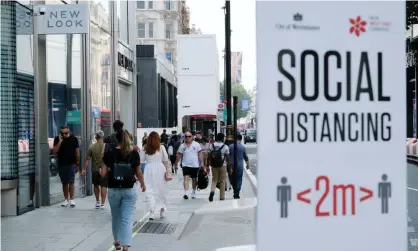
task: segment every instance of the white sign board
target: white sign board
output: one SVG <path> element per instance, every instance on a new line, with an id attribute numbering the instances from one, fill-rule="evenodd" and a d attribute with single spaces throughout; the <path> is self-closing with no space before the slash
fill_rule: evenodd
<path id="1" fill-rule="evenodd" d="M 290 2 L 256 1 L 257 46 L 259 143 L 258 154 L 258 185 L 257 251 L 279 250 L 284 251 L 317 250 L 328 251 L 377 250 L 382 251 L 407 250 L 405 127 L 405 3 L 400 1 L 384 2 L 334 2 L 322 1 Z"/>
<path id="2" fill-rule="evenodd" d="M 88 4 L 61 4 L 57 5 L 44 5 L 38 9 L 44 11 L 44 14 L 40 16 L 43 19 L 40 25 L 39 30 L 39 34 L 87 34 L 89 31 L 89 9 Z"/>

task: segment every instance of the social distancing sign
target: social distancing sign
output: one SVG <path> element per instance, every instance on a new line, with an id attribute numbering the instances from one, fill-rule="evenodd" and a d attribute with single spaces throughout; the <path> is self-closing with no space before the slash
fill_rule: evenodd
<path id="1" fill-rule="evenodd" d="M 338 251 L 363 251 L 376 250 L 383 251 L 406 250 L 407 246 L 405 133 L 405 3 L 400 1 L 384 2 L 313 2 L 256 1 L 258 105 L 258 195 L 257 250 L 264 251 L 276 250 L 285 251 L 305 250 Z"/>

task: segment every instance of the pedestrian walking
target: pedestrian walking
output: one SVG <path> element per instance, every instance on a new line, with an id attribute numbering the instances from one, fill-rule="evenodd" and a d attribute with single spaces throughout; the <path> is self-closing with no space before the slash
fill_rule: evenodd
<path id="1" fill-rule="evenodd" d="M 209 164 L 212 168 L 212 180 L 211 191 L 209 197 L 209 201 L 212 203 L 215 192 L 217 184 L 219 184 L 220 194 L 220 200 L 225 200 L 225 190 L 227 175 L 227 164 L 230 159 L 228 146 L 224 144 L 225 135 L 222 133 L 218 133 L 216 137 L 216 142 L 209 147 L 210 152 L 209 155 Z"/>
<path id="2" fill-rule="evenodd" d="M 112 222 L 112 231 L 114 239 L 114 245 L 117 250 L 122 250 L 127 251 L 131 245 L 132 237 L 133 214 L 137 198 L 136 185 L 137 179 L 134 177 L 138 177 L 142 191 L 145 192 L 146 188 L 140 166 L 140 157 L 138 152 L 134 150 L 130 143 L 129 135 L 126 134 L 122 128 L 115 133 L 116 145 L 112 146 L 108 151 L 104 153 L 103 160 L 103 164 L 101 170 L 102 177 L 108 177 L 108 198 L 111 210 Z"/>
<path id="3" fill-rule="evenodd" d="M 250 164 L 249 159 L 247 155 L 245 147 L 241 144 L 242 140 L 242 136 L 243 135 L 240 134 L 236 135 L 237 139 L 237 158 L 238 162 L 235 166 L 234 159 L 234 144 L 229 145 L 230 159 L 230 165 L 229 176 L 231 177 L 231 181 L 234 193 L 234 199 L 239 199 L 240 197 L 240 192 L 242 187 L 243 173 L 244 169 L 243 164 L 245 160 L 246 164 L 246 169 L 250 169 Z"/>
<path id="4" fill-rule="evenodd" d="M 120 120 L 115 120 L 115 122 L 113 124 L 114 133 L 104 139 L 104 142 L 108 144 L 109 144 L 105 150 L 106 151 L 111 148 L 118 144 L 116 137 L 117 132 L 122 131 L 128 136 L 128 138 L 129 144 L 133 146 L 134 150 L 139 150 L 139 148 L 138 147 L 133 145 L 133 135 L 126 130 L 123 129 L 124 125 L 124 123 Z"/>
<path id="5" fill-rule="evenodd" d="M 182 168 L 183 172 L 184 180 L 184 194 L 183 198 L 187 200 L 191 194 L 192 199 L 196 198 L 197 181 L 197 177 L 199 168 L 206 169 L 199 163 L 203 163 L 203 157 L 200 144 L 194 141 L 193 142 L 192 133 L 189 131 L 184 132 L 185 142 L 179 148 L 177 155 L 175 166 L 178 166 L 179 162 Z M 192 180 L 192 194 L 189 193 L 189 184 L 191 178 Z"/>
<path id="6" fill-rule="evenodd" d="M 201 147 L 203 161 L 204 162 L 199 164 L 203 165 L 208 172 L 210 171 L 209 166 L 209 159 L 208 161 L 210 150 L 210 145 L 208 141 L 209 141 L 207 137 L 205 136 L 203 136 L 200 143 Z"/>
<path id="7" fill-rule="evenodd" d="M 142 140 L 142 141 L 143 146 L 146 140 L 147 140 L 148 136 L 147 132 L 144 132 L 144 134 Z"/>
<path id="8" fill-rule="evenodd" d="M 160 216 L 163 219 L 168 203 L 168 186 L 167 182 L 169 181 L 172 174 L 170 169 L 169 158 L 164 146 L 160 143 L 160 137 L 157 132 L 152 131 L 149 136 L 145 147 L 145 151 L 141 151 L 141 166 L 146 162 L 146 167 L 144 171 L 144 180 L 147 187 L 147 198 L 149 209 L 149 219 L 154 220 L 156 211 L 159 210 Z"/>
<path id="9" fill-rule="evenodd" d="M 103 163 L 103 156 L 105 151 L 106 143 L 104 143 L 104 131 L 98 131 L 95 136 L 96 142 L 90 146 L 87 152 L 85 161 L 82 170 L 82 175 L 85 176 L 87 168 L 91 159 L 92 163 L 92 169 L 91 167 L 92 175 L 92 182 L 94 187 L 94 191 L 96 202 L 95 208 L 98 209 L 102 208 L 103 210 L 105 204 L 107 193 L 108 180 L 107 177 L 101 177 L 101 167 Z"/>
<path id="10" fill-rule="evenodd" d="M 170 160 L 172 167 L 172 173 L 176 173 L 177 174 L 178 167 L 175 164 L 176 160 L 176 156 L 179 148 L 181 144 L 179 139 L 178 135 L 174 134 L 171 139 L 168 148 L 168 152 Z"/>
<path id="11" fill-rule="evenodd" d="M 71 134 L 68 126 L 62 126 L 60 129 L 60 135 L 54 138 L 53 152 L 57 154 L 57 159 L 59 172 L 59 176 L 62 184 L 62 188 L 64 197 L 64 202 L 60 205 L 63 207 L 75 207 L 74 194 L 75 196 L 75 176 L 76 172 L 80 169 L 80 158 L 79 143 L 77 138 Z"/>

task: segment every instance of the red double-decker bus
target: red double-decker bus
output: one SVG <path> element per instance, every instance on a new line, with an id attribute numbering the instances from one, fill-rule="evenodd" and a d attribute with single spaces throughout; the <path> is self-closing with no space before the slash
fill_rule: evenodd
<path id="1" fill-rule="evenodd" d="M 100 121 L 100 125 L 101 129 L 104 133 L 106 135 L 110 135 L 111 133 L 111 110 L 106 108 L 102 108 L 101 110 Z"/>

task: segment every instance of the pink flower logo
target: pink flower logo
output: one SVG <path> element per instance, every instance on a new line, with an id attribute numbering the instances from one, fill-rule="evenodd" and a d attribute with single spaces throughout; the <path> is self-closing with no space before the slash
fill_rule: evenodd
<path id="1" fill-rule="evenodd" d="M 353 33 L 358 37 L 359 37 L 361 33 L 366 32 L 366 28 L 367 22 L 363 20 L 362 19 L 359 15 L 357 18 L 350 18 L 349 21 L 351 25 L 351 26 L 349 30 L 350 34 L 354 34 Z"/>

